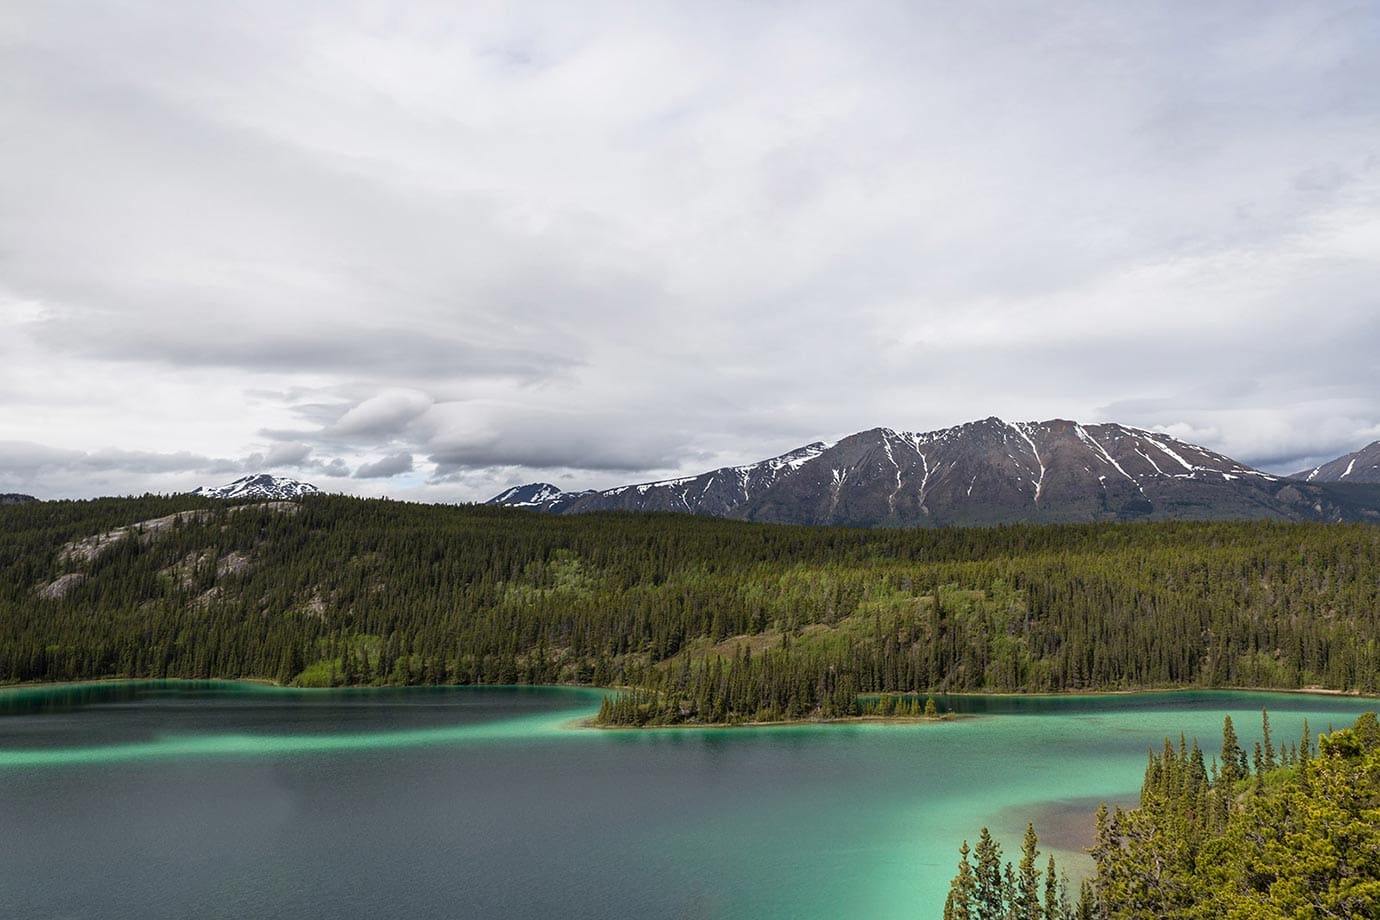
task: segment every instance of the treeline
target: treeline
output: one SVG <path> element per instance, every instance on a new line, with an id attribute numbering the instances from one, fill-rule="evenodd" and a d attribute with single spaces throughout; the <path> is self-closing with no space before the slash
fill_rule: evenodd
<path id="1" fill-rule="evenodd" d="M 204 498 L 147 497 L 0 507 L 0 682 L 116 677 L 263 678 L 302 685 L 573 683 L 639 689 L 636 719 L 655 722 L 817 718 L 855 713 L 859 694 L 977 691 L 1036 692 L 1182 686 L 1380 690 L 1380 529 L 1363 525 L 1304 525 L 1257 522 L 1065 525 L 910 531 L 772 526 L 666 514 L 607 514 L 559 517 L 504 508 L 433 506 L 329 496 L 297 501 L 295 514 L 264 505 L 236 511 Z M 70 552 L 73 541 L 178 512 L 190 512 L 167 526 L 138 528 L 86 555 Z"/>
<path id="2" fill-rule="evenodd" d="M 1225 722 L 1221 757 L 1207 768 L 1195 740 L 1191 750 L 1166 742 L 1163 754 L 1150 756 L 1138 808 L 1129 812 L 1100 810 L 1096 819 L 1095 876 L 1083 882 L 1074 902 L 1052 858 L 1043 874 L 1034 870 L 1037 838 L 1028 826 L 1019 868 L 1001 864 L 1001 850 L 984 827 L 971 861 L 965 841 L 944 911 L 944 920 L 1205 920 L 1228 917 L 1274 920 L 1288 918 L 1369 918 L 1380 916 L 1380 726 L 1374 713 L 1366 713 L 1351 727 L 1322 736 L 1315 751 L 1306 724 L 1301 742 L 1275 751 L 1265 714 L 1265 736 L 1250 758 L 1239 746 L 1229 716 Z"/>

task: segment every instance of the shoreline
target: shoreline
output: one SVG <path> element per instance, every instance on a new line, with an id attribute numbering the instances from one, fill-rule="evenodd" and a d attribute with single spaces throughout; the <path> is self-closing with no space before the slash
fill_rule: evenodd
<path id="1" fill-rule="evenodd" d="M 600 725 L 591 717 L 573 720 L 564 727 L 575 729 L 589 729 L 601 731 L 637 731 L 671 729 L 745 729 L 775 727 L 818 726 L 871 724 L 876 725 L 927 724 L 950 723 L 984 718 L 981 714 L 944 713 L 936 717 L 914 716 L 852 716 L 829 719 L 808 719 L 706 723 L 695 723 L 687 722 L 663 724 L 629 725 Z"/>
<path id="2" fill-rule="evenodd" d="M 380 686 L 357 685 L 328 688 L 306 688 L 284 685 L 267 678 L 150 678 L 102 678 L 84 681 L 32 682 L 0 685 L 0 704 L 6 696 L 107 686 L 149 684 L 216 684 L 255 690 L 305 694 L 394 690 L 482 689 L 581 691 L 590 695 L 623 693 L 633 688 L 559 684 L 384 685 Z M 599 725 L 594 714 L 573 716 L 560 724 L 559 729 L 567 731 L 633 732 L 667 730 L 717 730 L 847 726 L 900 726 L 983 720 L 990 715 L 982 712 L 960 713 L 950 710 L 935 717 L 862 715 L 830 719 L 806 718 L 792 720 L 628 725 Z M 1237 693 L 1286 694 L 1336 699 L 1375 700 L 1380 711 L 1380 695 L 1368 695 L 1356 690 L 1338 690 L 1322 688 L 1198 687 L 1165 687 L 1100 691 L 1062 691 L 1038 693 L 983 692 L 891 694 L 898 697 L 936 697 L 1014 699 L 1094 699 L 1186 693 L 1224 694 Z M 859 694 L 873 698 L 882 694 Z"/>
<path id="3" fill-rule="evenodd" d="M 53 690 L 125 684 L 165 683 L 242 685 L 295 692 L 475 688 L 498 689 L 545 689 L 576 690 L 608 694 L 632 691 L 637 688 L 625 686 L 598 687 L 578 684 L 506 684 L 348 685 L 336 687 L 298 687 L 259 677 L 221 677 L 199 678 L 167 677 L 105 677 L 74 681 L 29 681 L 0 684 L 0 693 L 23 690 Z M 928 697 L 1030 699 L 1096 698 L 1193 692 L 1210 693 L 1269 693 L 1380 700 L 1380 693 L 1368 694 L 1358 690 L 1342 690 L 1318 687 L 1288 688 L 1249 686 L 1212 687 L 1190 686 L 1166 686 L 1128 689 L 1102 690 L 1087 689 L 1031 692 L 999 691 L 881 691 L 859 694 L 859 699 L 872 699 L 887 694 L 904 699 Z M 762 722 L 684 723 L 649 726 L 596 726 L 600 728 L 751 727 L 840 724 L 898 724 L 936 722 L 975 717 L 981 714 L 961 714 L 950 711 L 937 717 L 915 716 L 852 716 L 833 719 L 803 719 Z"/>
<path id="4" fill-rule="evenodd" d="M 279 689 L 296 690 L 307 689 L 287 686 L 266 678 L 171 678 L 149 677 L 106 677 L 92 679 L 69 681 L 27 681 L 15 683 L 0 683 L 0 693 L 18 690 L 31 690 L 42 689 L 49 690 L 123 684 L 170 683 L 225 684 L 242 684 Z"/>
<path id="5" fill-rule="evenodd" d="M 1357 690 L 1341 690 L 1316 687 L 1294 688 L 1281 688 L 1250 686 L 1209 687 L 1193 686 L 1165 686 L 1128 689 L 1102 690 L 1083 689 L 1030 692 L 1006 691 L 922 691 L 911 693 L 892 692 L 894 696 L 978 697 L 1023 698 L 1111 697 L 1183 692 L 1201 692 L 1216 693 L 1231 692 L 1272 693 L 1354 697 L 1380 700 L 1380 691 L 1373 695 Z M 870 698 L 889 691 L 882 691 L 875 693 L 859 694 Z"/>

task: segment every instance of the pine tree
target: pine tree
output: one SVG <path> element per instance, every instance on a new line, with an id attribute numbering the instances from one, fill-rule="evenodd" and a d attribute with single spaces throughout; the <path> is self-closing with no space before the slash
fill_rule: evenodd
<path id="1" fill-rule="evenodd" d="M 1245 752 L 1240 747 L 1230 715 L 1224 717 L 1220 775 L 1222 782 L 1229 788 L 1233 784 L 1247 775 Z"/>
<path id="2" fill-rule="evenodd" d="M 969 861 L 969 848 L 965 839 L 960 848 L 960 859 L 957 873 L 951 881 L 950 890 L 946 900 L 943 916 L 943 920 L 978 920 L 974 915 L 976 896 L 976 880 L 972 866 Z"/>
<path id="3" fill-rule="evenodd" d="M 1022 854 L 1019 864 L 1016 880 L 1016 888 L 1012 914 L 1013 920 L 1041 920 L 1041 906 L 1039 900 L 1039 871 L 1036 864 L 1038 839 L 1033 827 L 1033 823 L 1028 823 L 1023 840 Z"/>
<path id="4" fill-rule="evenodd" d="M 1079 898 L 1075 913 L 1076 920 L 1105 920 L 1107 913 L 1099 904 L 1093 884 L 1087 880 L 1080 882 Z"/>
<path id="5" fill-rule="evenodd" d="M 1000 845 L 995 842 L 987 828 L 983 826 L 974 854 L 976 863 L 975 874 L 974 920 L 1002 920 L 1004 914 L 1003 881 Z"/>
<path id="6" fill-rule="evenodd" d="M 1268 711 L 1262 707 L 1263 749 L 1263 762 L 1266 769 L 1271 770 L 1276 767 L 1276 754 L 1271 737 Z"/>
<path id="7" fill-rule="evenodd" d="M 1065 920 L 1068 914 L 1067 880 L 1058 874 L 1054 856 L 1050 854 L 1045 872 L 1044 889 L 1044 903 L 1042 920 Z"/>

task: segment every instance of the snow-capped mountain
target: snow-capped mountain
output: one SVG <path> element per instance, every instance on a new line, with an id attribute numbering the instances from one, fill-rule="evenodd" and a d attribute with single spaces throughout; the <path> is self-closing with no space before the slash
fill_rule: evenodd
<path id="1" fill-rule="evenodd" d="M 1116 424 L 1083 425 L 1067 420 L 1015 423 L 990 418 L 937 431 L 911 432 L 880 428 L 857 433 L 832 444 L 817 442 L 772 459 L 683 478 L 625 486 L 598 492 L 560 494 L 540 501 L 532 491 L 523 506 L 564 513 L 619 509 L 676 511 L 769 522 L 866 526 L 927 526 L 1106 520 L 1260 518 L 1297 520 L 1373 518 L 1354 507 L 1353 496 L 1263 473 L 1222 455 L 1163 434 Z M 522 487 L 493 498 L 491 504 L 517 504 L 504 497 L 531 487 Z"/>
<path id="2" fill-rule="evenodd" d="M 566 492 L 549 483 L 533 483 L 511 488 L 490 500 L 485 504 L 499 504 L 514 507 L 542 507 L 557 502 L 573 500 L 592 492 Z"/>
<path id="3" fill-rule="evenodd" d="M 291 499 L 321 492 L 315 485 L 297 480 L 277 477 L 267 474 L 255 474 L 242 477 L 228 484 L 217 487 L 199 487 L 192 494 L 204 497 L 223 499 Z"/>
<path id="4" fill-rule="evenodd" d="M 1347 454 L 1315 468 L 1294 474 L 1293 478 L 1311 482 L 1380 483 L 1380 441 L 1376 441 L 1357 451 Z"/>

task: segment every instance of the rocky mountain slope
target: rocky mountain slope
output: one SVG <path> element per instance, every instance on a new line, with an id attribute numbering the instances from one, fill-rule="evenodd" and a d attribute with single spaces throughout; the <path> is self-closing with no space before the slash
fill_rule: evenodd
<path id="1" fill-rule="evenodd" d="M 1311 482 L 1380 483 L 1380 441 L 1376 441 L 1357 451 L 1350 453 L 1317 467 L 1294 474 L 1293 478 Z"/>
<path id="2" fill-rule="evenodd" d="M 30 495 L 17 493 L 0 493 L 0 506 L 23 504 L 36 501 L 35 497 Z"/>
<path id="3" fill-rule="evenodd" d="M 321 492 L 315 485 L 292 479 L 275 477 L 268 474 L 255 474 L 243 477 L 225 485 L 217 487 L 200 487 L 190 494 L 206 497 L 222 499 L 290 499 Z"/>
<path id="4" fill-rule="evenodd" d="M 490 502 L 567 513 L 607 510 L 676 511 L 769 522 L 863 526 L 930 526 L 1152 519 L 1380 520 L 1380 489 L 1342 488 L 1325 483 L 1304 483 L 1261 472 L 1222 455 L 1165 435 L 1116 424 L 1083 425 L 1066 419 L 1014 424 L 992 417 L 943 430 L 917 433 L 878 428 L 854 434 L 833 444 L 817 442 L 759 463 L 710 471 L 697 476 L 619 487 L 599 492 L 569 493 L 544 483 L 508 490 Z"/>

